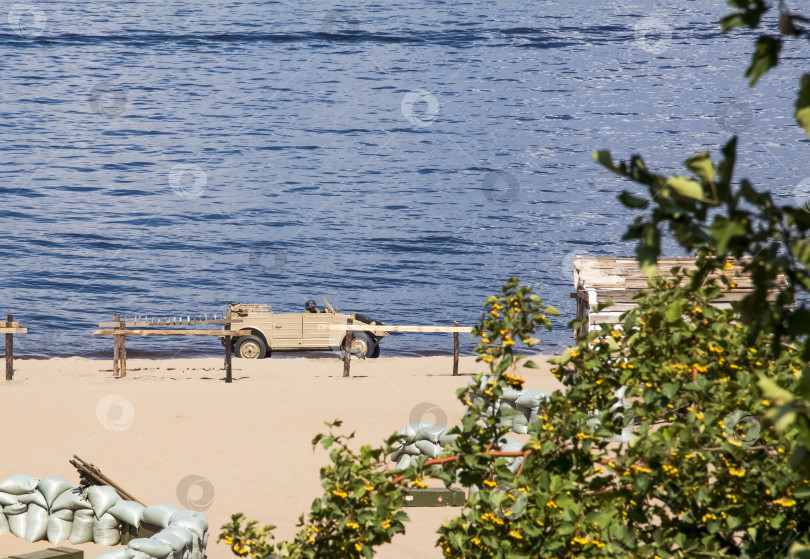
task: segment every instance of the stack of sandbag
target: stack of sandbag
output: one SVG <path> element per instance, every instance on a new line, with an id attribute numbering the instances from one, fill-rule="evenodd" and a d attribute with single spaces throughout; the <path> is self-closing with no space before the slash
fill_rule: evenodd
<path id="1" fill-rule="evenodd" d="M 623 400 L 615 403 L 611 408 L 611 411 L 614 412 L 614 420 L 624 424 L 620 432 L 614 434 L 611 438 L 611 442 L 627 443 L 633 440 L 635 436 L 635 430 L 634 419 L 624 419 L 625 410 L 632 406 Z M 596 417 L 592 417 L 587 420 L 586 425 L 592 431 L 596 431 L 601 424 L 600 420 Z M 594 410 L 589 414 L 595 416 L 601 412 Z"/>
<path id="2" fill-rule="evenodd" d="M 182 509 L 168 503 L 145 507 L 138 503 L 122 499 L 111 486 L 91 486 L 83 490 L 59 476 L 41 479 L 25 474 L 16 474 L 0 481 L 0 534 L 8 532 L 32 542 L 46 539 L 55 546 L 67 540 L 73 545 L 91 542 L 107 546 L 119 545 L 122 531 L 136 532 L 144 522 L 163 530 L 151 537 L 131 540 L 126 547 L 106 552 L 96 556 L 109 559 L 204 559 L 209 535 L 207 518 L 199 512 Z"/>
<path id="3" fill-rule="evenodd" d="M 494 401 L 487 397 L 485 393 L 494 382 L 485 374 L 477 385 L 472 380 L 470 386 L 477 388 L 473 397 L 473 403 L 484 406 L 487 416 L 491 417 L 498 414 L 498 426 L 510 426 L 513 432 L 520 434 L 528 434 L 528 424 L 535 422 L 545 401 L 550 398 L 550 393 L 538 390 L 519 390 L 508 387 L 504 389 L 500 399 Z"/>
<path id="4" fill-rule="evenodd" d="M 429 458 L 436 458 L 445 446 L 453 441 L 458 435 L 448 435 L 446 426 L 433 424 L 422 421 L 413 421 L 397 432 L 399 436 L 399 446 L 391 456 L 392 461 L 396 462 L 395 471 L 405 469 L 413 464 L 419 456 L 425 456 Z"/>
<path id="5" fill-rule="evenodd" d="M 132 520 L 163 529 L 150 538 L 139 538 L 129 541 L 126 548 L 109 551 L 96 555 L 96 559 L 206 559 L 205 551 L 209 536 L 209 527 L 207 519 L 202 513 L 181 509 L 168 503 L 162 503 L 144 508 L 136 503 L 122 500 L 109 513 L 113 515 L 127 516 Z M 136 505 L 141 508 L 132 507 Z"/>

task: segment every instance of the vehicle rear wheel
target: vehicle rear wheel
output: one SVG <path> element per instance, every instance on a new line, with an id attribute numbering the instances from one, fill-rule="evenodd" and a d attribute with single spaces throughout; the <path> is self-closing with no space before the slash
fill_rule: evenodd
<path id="1" fill-rule="evenodd" d="M 371 337 L 363 331 L 353 332 L 353 335 L 350 347 L 350 352 L 352 355 L 356 355 L 362 358 L 370 357 L 374 349 L 374 343 Z M 345 358 L 345 338 L 341 345 L 341 356 Z"/>
<path id="2" fill-rule="evenodd" d="M 249 359 L 260 359 L 265 358 L 267 351 L 265 343 L 260 337 L 251 335 L 240 337 L 235 344 L 235 352 L 238 357 Z"/>

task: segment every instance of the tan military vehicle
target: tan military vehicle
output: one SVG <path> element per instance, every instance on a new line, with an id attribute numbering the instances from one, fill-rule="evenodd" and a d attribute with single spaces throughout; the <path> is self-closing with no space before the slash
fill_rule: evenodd
<path id="1" fill-rule="evenodd" d="M 320 310 L 315 308 L 315 301 L 307 301 L 307 312 L 299 313 L 274 313 L 270 306 L 264 305 L 233 303 L 230 307 L 233 329 L 250 330 L 252 335 L 232 338 L 232 348 L 235 355 L 242 358 L 255 359 L 270 357 L 272 351 L 332 350 L 343 355 L 346 330 L 330 328 L 334 325 L 346 325 L 348 319 L 352 318 L 354 324 L 380 325 L 385 324 L 358 313 L 347 314 L 338 313 L 324 297 L 325 307 Z M 360 331 L 354 331 L 350 349 L 351 354 L 363 357 L 377 358 L 380 354 L 379 339 L 389 334 Z"/>

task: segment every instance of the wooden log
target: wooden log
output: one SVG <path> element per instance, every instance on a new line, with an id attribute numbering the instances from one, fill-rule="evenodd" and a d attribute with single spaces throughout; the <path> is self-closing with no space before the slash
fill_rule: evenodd
<path id="1" fill-rule="evenodd" d="M 434 333 L 432 332 L 445 333 L 455 333 L 453 332 L 467 333 L 472 331 L 471 327 L 452 326 L 452 327 L 443 326 L 387 325 L 372 325 L 361 323 L 357 324 L 350 324 L 342 325 L 338 324 L 330 325 L 319 325 L 319 329 L 331 329 L 351 331 L 365 331 L 377 334 L 381 334 L 390 332 Z"/>
<path id="2" fill-rule="evenodd" d="M 13 379 L 13 333 L 6 333 L 5 344 L 5 358 L 6 380 L 9 381 Z M 13 315 L 8 313 L 6 325 L 10 329 L 13 322 Z"/>
<path id="3" fill-rule="evenodd" d="M 453 376 L 458 376 L 459 360 L 459 332 L 453 332 L 454 343 L 453 364 Z M 458 327 L 458 322 L 454 320 L 454 327 Z"/>
<path id="4" fill-rule="evenodd" d="M 351 343 L 352 345 L 353 335 L 351 330 L 347 330 L 344 342 L 344 360 L 343 377 L 346 378 L 350 376 Z M 347 318 L 348 326 L 352 326 L 353 319 L 351 318 Z"/>
<path id="5" fill-rule="evenodd" d="M 126 335 L 122 333 L 119 337 L 119 341 L 120 347 L 119 354 L 121 362 L 120 365 L 120 374 L 121 378 L 126 377 Z M 121 328 L 122 332 L 123 332 L 123 327 Z"/>
<path id="6" fill-rule="evenodd" d="M 232 370 L 231 355 L 232 351 L 231 342 L 231 336 L 225 336 L 225 359 L 224 364 L 226 375 L 226 383 L 232 383 Z M 228 308 L 224 328 L 226 331 L 230 331 L 231 309 Z"/>
<path id="7" fill-rule="evenodd" d="M 114 338 L 114 347 L 113 358 L 114 362 L 113 367 L 113 376 L 118 379 L 119 375 L 120 351 L 119 335 L 115 333 Z M 114 317 L 115 323 L 115 327 L 116 331 L 120 330 L 120 314 L 116 313 Z"/>
<path id="8" fill-rule="evenodd" d="M 91 463 L 85 461 L 75 454 L 69 462 L 76 468 L 80 475 L 86 477 L 100 485 L 108 485 L 114 489 L 123 499 L 136 502 L 143 505 L 143 503 L 130 494 L 104 474 L 95 466 Z"/>
<path id="9" fill-rule="evenodd" d="M 231 336 L 244 336 L 251 335 L 251 330 L 94 330 L 93 335 L 107 336 L 119 334 L 129 336 L 216 336 L 220 337 Z"/>

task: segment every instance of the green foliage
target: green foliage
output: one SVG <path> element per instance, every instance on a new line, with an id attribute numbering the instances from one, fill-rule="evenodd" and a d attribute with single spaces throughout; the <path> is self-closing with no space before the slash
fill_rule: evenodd
<path id="1" fill-rule="evenodd" d="M 268 542 L 273 539 L 272 532 L 276 527 L 272 525 L 266 525 L 261 528 L 257 527 L 257 521 L 247 521 L 245 526 L 241 525 L 247 520 L 241 512 L 232 515 L 231 522 L 222 526 L 222 532 L 217 536 L 217 541 L 224 541 L 235 555 L 242 557 L 262 558 L 271 553 L 272 545 Z"/>
<path id="2" fill-rule="evenodd" d="M 385 467 L 385 456 L 392 451 L 390 444 L 394 437 L 385 446 L 377 447 L 362 445 L 358 453 L 349 446 L 355 434 L 345 435 L 337 434 L 333 431 L 341 426 L 341 421 L 326 424 L 330 433 L 317 435 L 312 441 L 314 449 L 319 444 L 330 451 L 330 465 L 320 469 L 324 495 L 313 501 L 309 514 L 299 517 L 300 530 L 292 540 L 278 543 L 275 547 L 271 544 L 273 525 L 257 530 L 255 521 L 248 522 L 245 529 L 241 525 L 244 518 L 241 514 L 233 515 L 231 523 L 224 525 L 217 541 L 225 540 L 236 555 L 260 558 L 275 552 L 277 557 L 314 558 L 371 558 L 377 546 L 390 542 L 395 534 L 404 532 L 404 523 L 409 519 L 402 509 L 403 495 L 400 486 L 394 482 L 394 474 Z M 408 479 L 418 481 L 413 474 Z"/>

